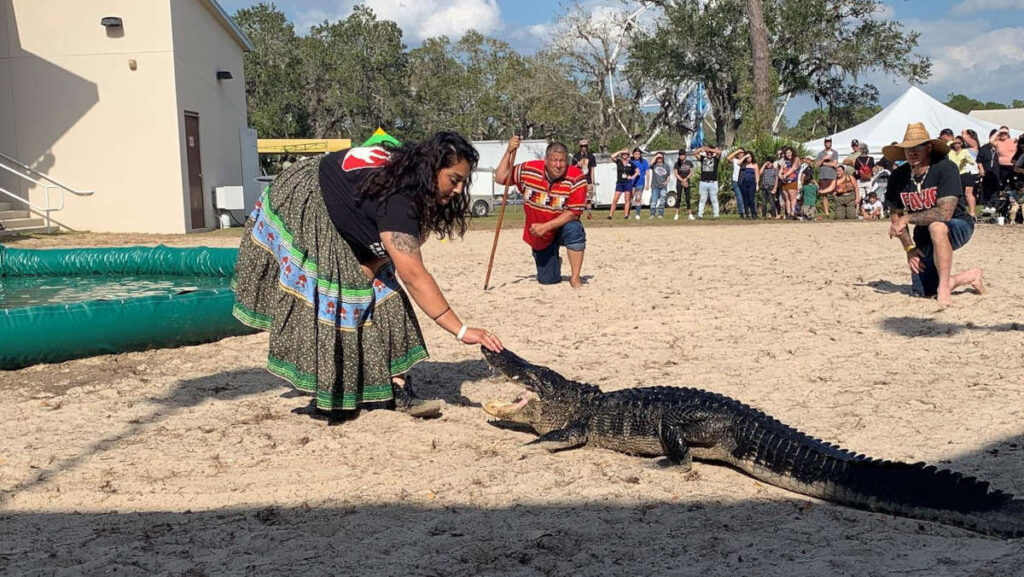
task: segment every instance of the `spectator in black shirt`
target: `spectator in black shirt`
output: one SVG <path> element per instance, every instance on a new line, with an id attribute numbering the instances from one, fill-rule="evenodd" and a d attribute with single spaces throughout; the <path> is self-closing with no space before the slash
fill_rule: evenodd
<path id="1" fill-rule="evenodd" d="M 597 163 L 596 158 L 590 151 L 589 147 L 589 143 L 587 139 L 581 139 L 579 142 L 579 148 L 577 154 L 573 155 L 571 159 L 571 163 L 577 166 L 585 176 L 587 184 L 587 198 L 586 202 L 587 220 L 592 219 L 592 205 L 595 191 L 593 175 Z"/>
<path id="2" fill-rule="evenodd" d="M 999 191 L 1001 186 L 999 166 L 995 149 L 991 142 L 987 142 L 979 148 L 976 161 L 979 172 L 981 192 L 980 199 L 985 206 L 983 213 L 988 214 L 994 214 Z M 994 128 L 990 133 L 990 140 L 999 130 Z"/>
<path id="3" fill-rule="evenodd" d="M 416 399 L 405 374 L 410 367 L 429 356 L 407 293 L 432 320 L 465 344 L 479 344 L 498 352 L 502 343 L 486 329 L 467 327 L 456 315 L 423 262 L 419 247 L 432 234 L 447 239 L 464 233 L 470 176 L 478 158 L 476 150 L 459 134 L 443 132 L 422 143 L 389 149 L 379 146 L 358 147 L 300 161 L 280 174 L 261 200 L 247 223 L 237 261 L 235 316 L 245 324 L 270 332 L 268 368 L 304 392 L 315 395 L 315 407 L 329 415 L 383 402 L 418 417 L 439 416 L 442 402 Z"/>
<path id="4" fill-rule="evenodd" d="M 954 251 L 967 243 L 973 234 L 974 222 L 968 214 L 958 169 L 946 156 L 950 149 L 941 139 L 931 139 L 922 123 L 909 124 L 903 142 L 885 147 L 882 153 L 892 161 L 907 160 L 904 164 L 895 169 L 888 182 L 885 201 L 891 212 L 890 238 L 898 238 L 902 243 L 912 275 L 913 291 L 920 296 L 935 296 L 943 307 L 952 305 L 951 291 L 959 286 L 971 285 L 979 295 L 985 291 L 981 268 L 973 268 L 955 275 L 951 274 Z M 915 225 L 912 235 L 908 227 L 911 223 Z"/>

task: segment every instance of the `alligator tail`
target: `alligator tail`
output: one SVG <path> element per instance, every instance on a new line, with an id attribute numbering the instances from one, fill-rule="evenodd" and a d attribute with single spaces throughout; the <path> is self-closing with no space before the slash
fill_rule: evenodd
<path id="1" fill-rule="evenodd" d="M 870 459 L 861 456 L 848 461 L 834 459 L 833 473 L 826 476 L 825 493 L 827 498 L 862 508 L 914 518 L 941 522 L 988 534 L 1011 538 L 1024 536 L 1024 501 L 998 490 L 989 490 L 989 483 L 948 470 L 941 470 L 923 463 L 910 464 Z"/>
<path id="2" fill-rule="evenodd" d="M 761 414 L 740 427 L 739 441 L 727 460 L 757 478 L 774 485 L 803 494 L 859 508 L 924 520 L 935 521 L 1001 537 L 1024 537 L 1024 501 L 1001 491 L 989 489 L 989 483 L 949 470 L 943 470 L 921 463 L 912 464 L 869 458 L 807 436 Z"/>

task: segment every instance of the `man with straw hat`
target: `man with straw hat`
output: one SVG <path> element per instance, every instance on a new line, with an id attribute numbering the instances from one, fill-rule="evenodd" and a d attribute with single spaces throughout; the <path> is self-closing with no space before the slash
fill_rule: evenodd
<path id="1" fill-rule="evenodd" d="M 907 161 L 892 172 L 886 192 L 886 203 L 891 211 L 890 238 L 895 237 L 901 241 L 912 273 L 913 291 L 916 296 L 936 297 L 943 307 L 952 304 L 951 291 L 959 286 L 971 285 L 979 295 L 985 291 L 981 268 L 973 268 L 955 275 L 951 275 L 953 251 L 965 245 L 973 234 L 974 222 L 967 210 L 957 166 L 946 157 L 950 149 L 941 139 L 932 139 L 922 123 L 908 124 L 903 141 L 883 148 L 883 155 L 891 161 Z M 912 234 L 907 226 L 911 224 L 915 226 Z"/>

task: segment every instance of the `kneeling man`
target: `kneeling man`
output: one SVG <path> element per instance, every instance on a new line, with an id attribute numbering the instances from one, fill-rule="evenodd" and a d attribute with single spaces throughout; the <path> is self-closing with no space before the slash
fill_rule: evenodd
<path id="1" fill-rule="evenodd" d="M 891 211 L 890 237 L 899 238 L 906 253 L 915 295 L 929 297 L 936 296 L 941 306 L 951 305 L 951 291 L 959 286 L 970 285 L 980 294 L 985 291 L 981 268 L 973 268 L 955 275 L 951 275 L 953 251 L 965 245 L 974 233 L 974 222 L 968 213 L 958 167 L 947 158 L 948 147 L 941 139 L 931 139 L 922 122 L 908 125 L 903 142 L 884 147 L 882 154 L 891 161 L 907 161 L 891 173 L 886 193 L 886 203 Z M 912 235 L 908 228 L 910 224 L 915 225 Z"/>
<path id="2" fill-rule="evenodd" d="M 560 245 L 565 247 L 571 270 L 570 285 L 576 289 L 582 286 L 580 275 L 586 242 L 586 237 L 580 218 L 586 203 L 587 183 L 585 176 L 578 167 L 569 165 L 567 149 L 563 144 L 555 142 L 548 145 L 544 159 L 523 162 L 513 167 L 511 163 L 512 154 L 520 145 L 521 137 L 513 136 L 496 170 L 495 179 L 499 184 L 515 184 L 523 196 L 525 219 L 523 240 L 531 246 L 537 269 L 537 281 L 542 284 L 555 284 L 561 282 L 561 262 L 558 255 Z"/>

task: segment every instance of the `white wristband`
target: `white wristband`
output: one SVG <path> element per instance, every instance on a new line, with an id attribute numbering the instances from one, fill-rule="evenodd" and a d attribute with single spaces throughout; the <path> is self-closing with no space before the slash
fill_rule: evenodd
<path id="1" fill-rule="evenodd" d="M 462 325 L 456 336 L 457 340 L 461 341 L 465 335 L 467 331 L 468 327 L 464 324 L 462 324 Z"/>

